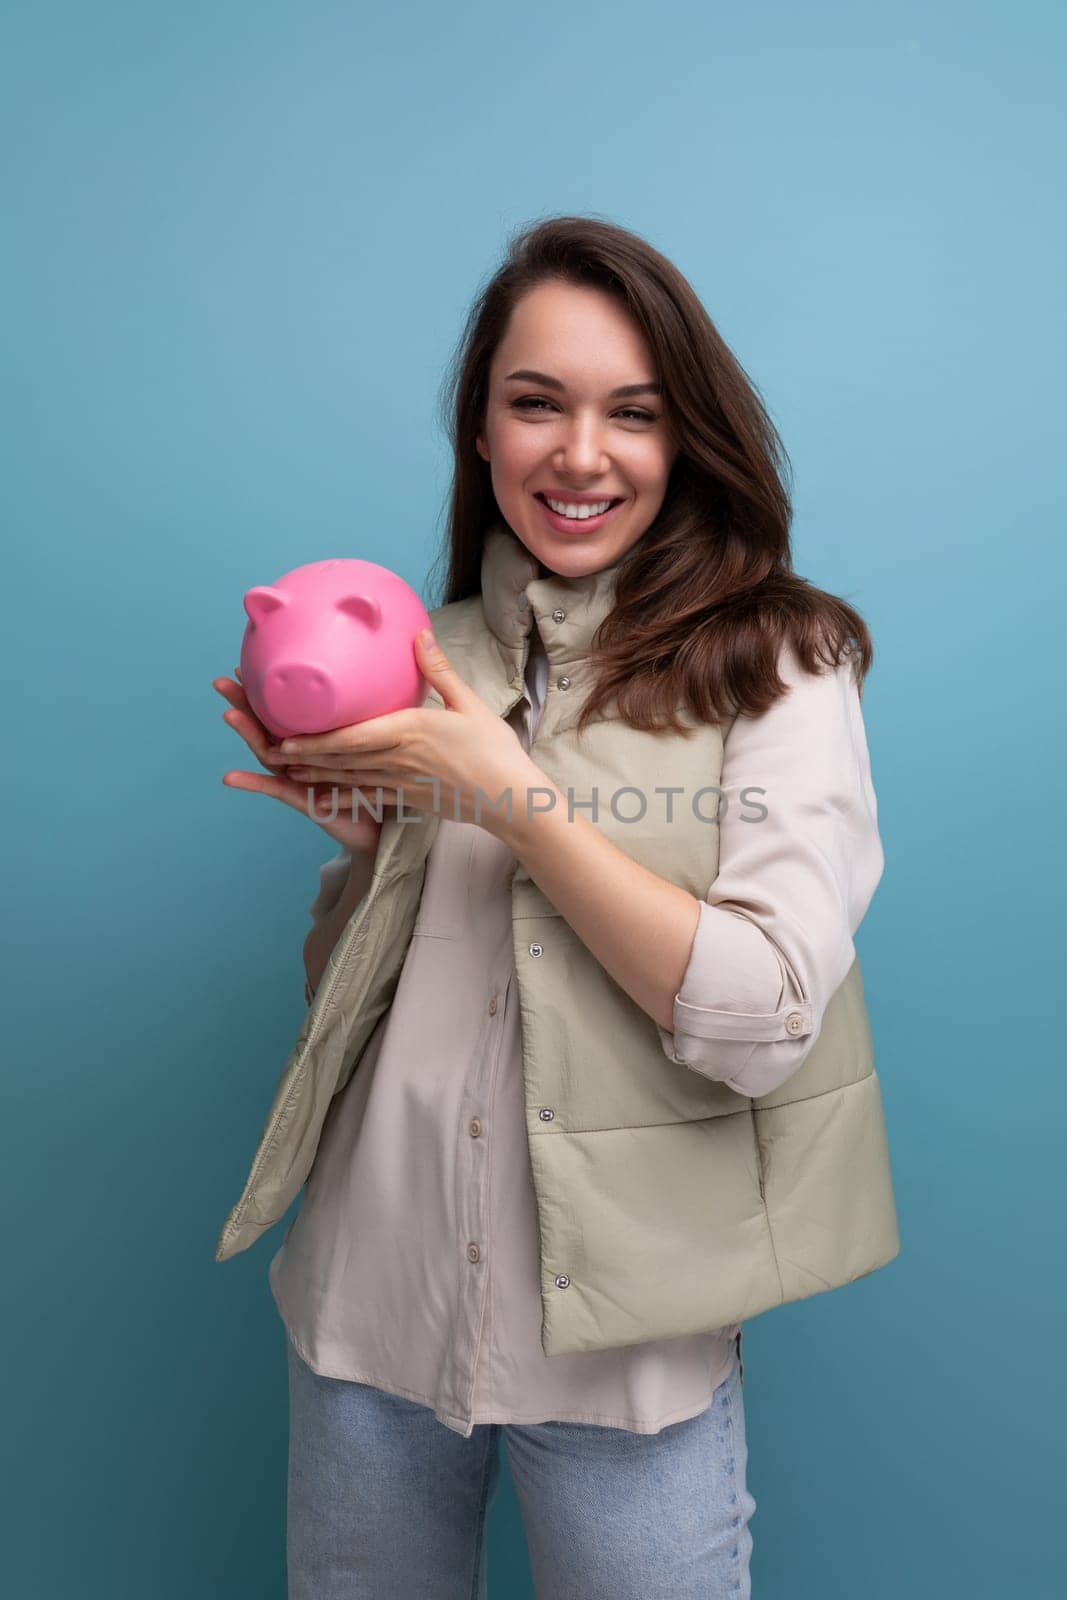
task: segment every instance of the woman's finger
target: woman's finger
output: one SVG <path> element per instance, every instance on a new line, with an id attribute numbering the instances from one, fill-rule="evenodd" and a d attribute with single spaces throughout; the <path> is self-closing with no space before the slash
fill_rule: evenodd
<path id="1" fill-rule="evenodd" d="M 270 735 L 252 708 L 242 687 L 227 677 L 220 677 L 213 680 L 213 686 L 234 710 L 241 712 L 256 725 L 264 742 L 270 743 Z"/>
<path id="2" fill-rule="evenodd" d="M 282 756 L 284 760 L 307 767 L 314 767 L 318 770 L 339 771 L 357 770 L 361 763 L 371 764 L 375 762 L 381 764 L 391 758 L 400 759 L 399 746 L 391 745 L 358 750 L 339 748 L 334 750 L 298 751 Z"/>
<path id="3" fill-rule="evenodd" d="M 289 776 L 298 781 L 305 782 L 358 786 L 368 783 L 372 784 L 384 781 L 380 775 L 376 776 L 373 771 L 362 769 L 357 772 L 355 769 L 329 766 L 315 766 L 293 765 L 288 768 Z"/>
<path id="4" fill-rule="evenodd" d="M 314 786 L 294 783 L 286 779 L 266 774 L 232 770 L 223 774 L 222 781 L 225 786 L 267 796 L 278 800 L 298 810 L 308 813 L 309 809 L 308 793 L 310 788 L 314 796 Z M 344 810 L 344 796 L 339 794 L 339 808 Z"/>
<path id="5" fill-rule="evenodd" d="M 225 786 L 273 798 L 310 817 L 319 817 L 322 813 L 327 818 L 338 816 L 352 820 L 356 802 L 351 790 L 342 786 L 330 785 L 319 787 L 263 774 L 232 770 L 223 774 L 222 781 Z M 396 791 L 383 786 L 382 800 L 388 805 L 395 805 L 397 797 Z M 372 805 L 377 806 L 377 794 L 369 797 Z"/>
<path id="6" fill-rule="evenodd" d="M 453 792 L 442 787 L 437 791 L 430 784 L 398 783 L 396 774 L 383 771 L 351 772 L 344 775 L 313 769 L 309 777 L 303 769 L 290 770 L 290 778 L 303 792 L 309 784 L 329 795 L 336 788 L 346 806 L 351 806 L 352 791 L 360 792 L 376 805 L 379 788 L 388 803 L 394 803 L 403 789 L 405 806 L 410 810 L 438 808 L 447 816 L 454 815 L 455 798 Z"/>
<path id="7" fill-rule="evenodd" d="M 375 789 L 379 786 L 396 786 L 398 775 L 380 770 L 340 770 L 329 768 L 288 767 L 288 775 L 295 781 L 306 784 L 310 783 L 328 786 L 333 785 L 343 788 Z M 422 785 L 427 790 L 431 790 L 432 785 Z"/>
<path id="8" fill-rule="evenodd" d="M 351 770 L 357 758 L 353 751 L 320 751 L 313 754 L 296 752 L 282 756 L 286 761 L 307 766 L 313 764 L 319 769 L 332 771 Z M 362 759 L 369 759 L 371 752 L 364 752 Z M 382 752 L 372 752 L 380 759 Z"/>
<path id="9" fill-rule="evenodd" d="M 232 712 L 223 712 L 223 719 L 239 733 L 263 765 L 273 770 L 284 768 L 297 757 L 280 754 L 278 747 L 280 741 L 276 741 L 250 707 L 243 689 L 224 676 L 213 680 L 213 686 L 230 704 Z"/>
<path id="10" fill-rule="evenodd" d="M 216 691 L 234 707 L 246 711 L 249 715 L 254 715 L 242 685 L 224 676 L 220 676 L 212 680 L 212 684 Z"/>
<path id="11" fill-rule="evenodd" d="M 352 789 L 332 784 L 316 785 L 301 785 L 295 786 L 301 796 L 300 809 L 307 811 L 310 803 L 316 817 L 320 818 L 324 812 L 327 818 L 338 816 L 350 821 L 360 818 L 370 818 L 379 806 L 379 797 L 376 790 L 370 793 L 363 791 L 364 799 L 357 803 L 356 795 Z M 380 801 L 387 807 L 395 805 L 397 798 L 395 790 L 382 785 Z M 310 788 L 313 792 L 314 799 L 308 803 L 307 795 Z"/>
<path id="12" fill-rule="evenodd" d="M 284 757 L 279 757 L 276 750 L 271 747 L 263 735 L 259 725 L 238 711 L 234 710 L 223 714 L 223 718 L 244 741 L 252 752 L 265 768 L 272 772 L 286 772 L 287 764 Z"/>
<path id="13" fill-rule="evenodd" d="M 291 787 L 287 780 L 267 774 L 230 769 L 222 775 L 222 781 L 225 786 L 262 794 L 279 799 L 287 799 L 286 789 Z M 302 793 L 305 786 L 300 786 Z"/>
<path id="14" fill-rule="evenodd" d="M 223 720 L 239 734 L 259 761 L 271 771 L 284 771 L 289 764 L 289 758 L 281 755 L 258 719 L 236 707 L 222 714 Z"/>

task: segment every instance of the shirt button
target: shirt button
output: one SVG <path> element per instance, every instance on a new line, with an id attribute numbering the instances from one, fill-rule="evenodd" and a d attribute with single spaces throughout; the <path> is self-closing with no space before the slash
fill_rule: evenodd
<path id="1" fill-rule="evenodd" d="M 549 1108 L 544 1108 L 539 1111 L 539 1118 L 544 1121 L 550 1121 L 554 1119 L 554 1111 Z"/>
<path id="2" fill-rule="evenodd" d="M 482 1131 L 482 1124 L 479 1118 L 472 1118 L 469 1125 L 469 1130 L 472 1137 L 479 1137 Z"/>
<path id="3" fill-rule="evenodd" d="M 558 623 L 561 623 L 565 619 L 566 613 L 564 609 L 556 607 L 552 614 L 553 620 Z"/>
<path id="4" fill-rule="evenodd" d="M 478 1245 L 474 1243 L 470 1243 L 467 1248 L 467 1254 L 468 1260 L 474 1263 L 478 1262 L 480 1258 L 480 1251 Z"/>
<path id="5" fill-rule="evenodd" d="M 803 1016 L 799 1013 L 794 1012 L 788 1015 L 785 1021 L 785 1026 L 788 1032 L 793 1035 L 799 1034 L 803 1028 L 804 1024 Z"/>
<path id="6" fill-rule="evenodd" d="M 564 690 L 569 688 L 571 681 L 569 677 L 563 676 L 557 682 L 557 687 Z"/>
<path id="7" fill-rule="evenodd" d="M 498 1004 L 497 997 L 493 996 L 488 1004 L 488 1010 L 490 1015 L 495 1015 L 497 1010 Z"/>
<path id="8" fill-rule="evenodd" d="M 568 1287 L 570 1284 L 570 1278 L 565 1274 L 560 1274 L 555 1277 L 554 1281 L 556 1286 L 562 1289 Z"/>
<path id="9" fill-rule="evenodd" d="M 537 942 L 529 946 L 529 953 L 533 956 L 538 957 L 542 955 L 543 951 L 543 946 Z"/>

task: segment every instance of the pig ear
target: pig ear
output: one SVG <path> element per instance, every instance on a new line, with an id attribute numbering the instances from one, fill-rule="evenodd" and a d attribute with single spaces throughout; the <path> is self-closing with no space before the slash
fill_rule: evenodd
<path id="1" fill-rule="evenodd" d="M 262 623 L 272 613 L 289 604 L 288 597 L 284 591 L 267 586 L 258 586 L 247 591 L 243 598 L 244 608 L 252 624 Z"/>
<path id="2" fill-rule="evenodd" d="M 336 603 L 338 609 L 364 622 L 372 629 L 377 630 L 382 624 L 382 613 L 379 601 L 371 595 L 355 593 L 339 598 Z"/>

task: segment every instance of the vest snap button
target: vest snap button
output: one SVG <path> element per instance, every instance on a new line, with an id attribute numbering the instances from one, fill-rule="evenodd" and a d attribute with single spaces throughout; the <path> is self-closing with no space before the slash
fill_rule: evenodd
<path id="1" fill-rule="evenodd" d="M 543 951 L 543 946 L 537 942 L 529 946 L 529 952 L 531 956 L 538 957 L 542 955 Z"/>
<path id="2" fill-rule="evenodd" d="M 562 622 L 565 618 L 566 614 L 565 610 L 561 608 L 555 608 L 552 614 L 553 620 L 558 623 Z"/>
<path id="3" fill-rule="evenodd" d="M 795 1012 L 786 1017 L 785 1024 L 786 1028 L 789 1033 L 795 1035 L 801 1032 L 804 1024 L 803 1017 L 798 1013 Z"/>
<path id="4" fill-rule="evenodd" d="M 544 1121 L 550 1121 L 554 1119 L 554 1111 L 549 1108 L 544 1108 L 540 1110 L 539 1115 L 540 1119 Z"/>
<path id="5" fill-rule="evenodd" d="M 469 1126 L 469 1130 L 472 1137 L 479 1137 L 482 1131 L 482 1124 L 479 1118 L 472 1118 Z"/>
<path id="6" fill-rule="evenodd" d="M 570 1283 L 569 1277 L 565 1274 L 560 1274 L 555 1277 L 554 1281 L 556 1286 L 562 1289 L 568 1287 Z"/>
<path id="7" fill-rule="evenodd" d="M 559 679 L 557 683 L 557 687 L 564 690 L 569 688 L 571 680 L 567 675 Z"/>
<path id="8" fill-rule="evenodd" d="M 480 1251 L 477 1244 L 472 1243 L 467 1246 L 467 1257 L 472 1263 L 477 1262 L 480 1258 Z"/>

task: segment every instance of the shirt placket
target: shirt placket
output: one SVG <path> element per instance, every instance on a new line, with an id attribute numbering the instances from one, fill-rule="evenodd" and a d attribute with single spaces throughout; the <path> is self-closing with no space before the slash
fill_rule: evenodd
<path id="1" fill-rule="evenodd" d="M 481 1222 L 479 1261 L 471 1270 L 480 1270 L 482 1293 L 481 1305 L 482 1315 L 471 1349 L 470 1377 L 467 1411 L 469 1420 L 477 1412 L 491 1409 L 494 1403 L 492 1384 L 493 1352 L 493 1300 L 497 1270 L 495 1250 L 506 1247 L 506 1240 L 498 1240 L 494 1233 L 491 1207 L 494 1177 L 493 1165 L 500 1147 L 499 1130 L 494 1120 L 499 1078 L 499 1066 L 504 1050 L 513 995 L 514 974 L 501 976 L 488 1003 L 493 1013 L 492 1048 L 493 1072 L 487 1088 L 486 1115 L 473 1115 L 469 1124 L 472 1144 L 477 1145 L 481 1160 L 479 1199 Z"/>
<path id="2" fill-rule="evenodd" d="M 510 851 L 492 836 L 480 831 L 468 868 L 476 876 L 471 900 L 478 905 L 478 935 L 496 955 L 488 964 L 481 1043 L 470 1066 L 463 1102 L 457 1183 L 457 1247 L 465 1265 L 459 1298 L 454 1356 L 456 1392 L 463 1395 L 461 1415 L 469 1428 L 475 1410 L 491 1406 L 493 1252 L 496 1244 L 491 1225 L 492 1163 L 495 1146 L 494 1103 L 501 1059 L 505 1044 L 515 977 L 510 890 L 500 880 L 515 860 Z M 529 701 L 517 705 L 511 719 L 525 749 L 529 747 Z"/>

